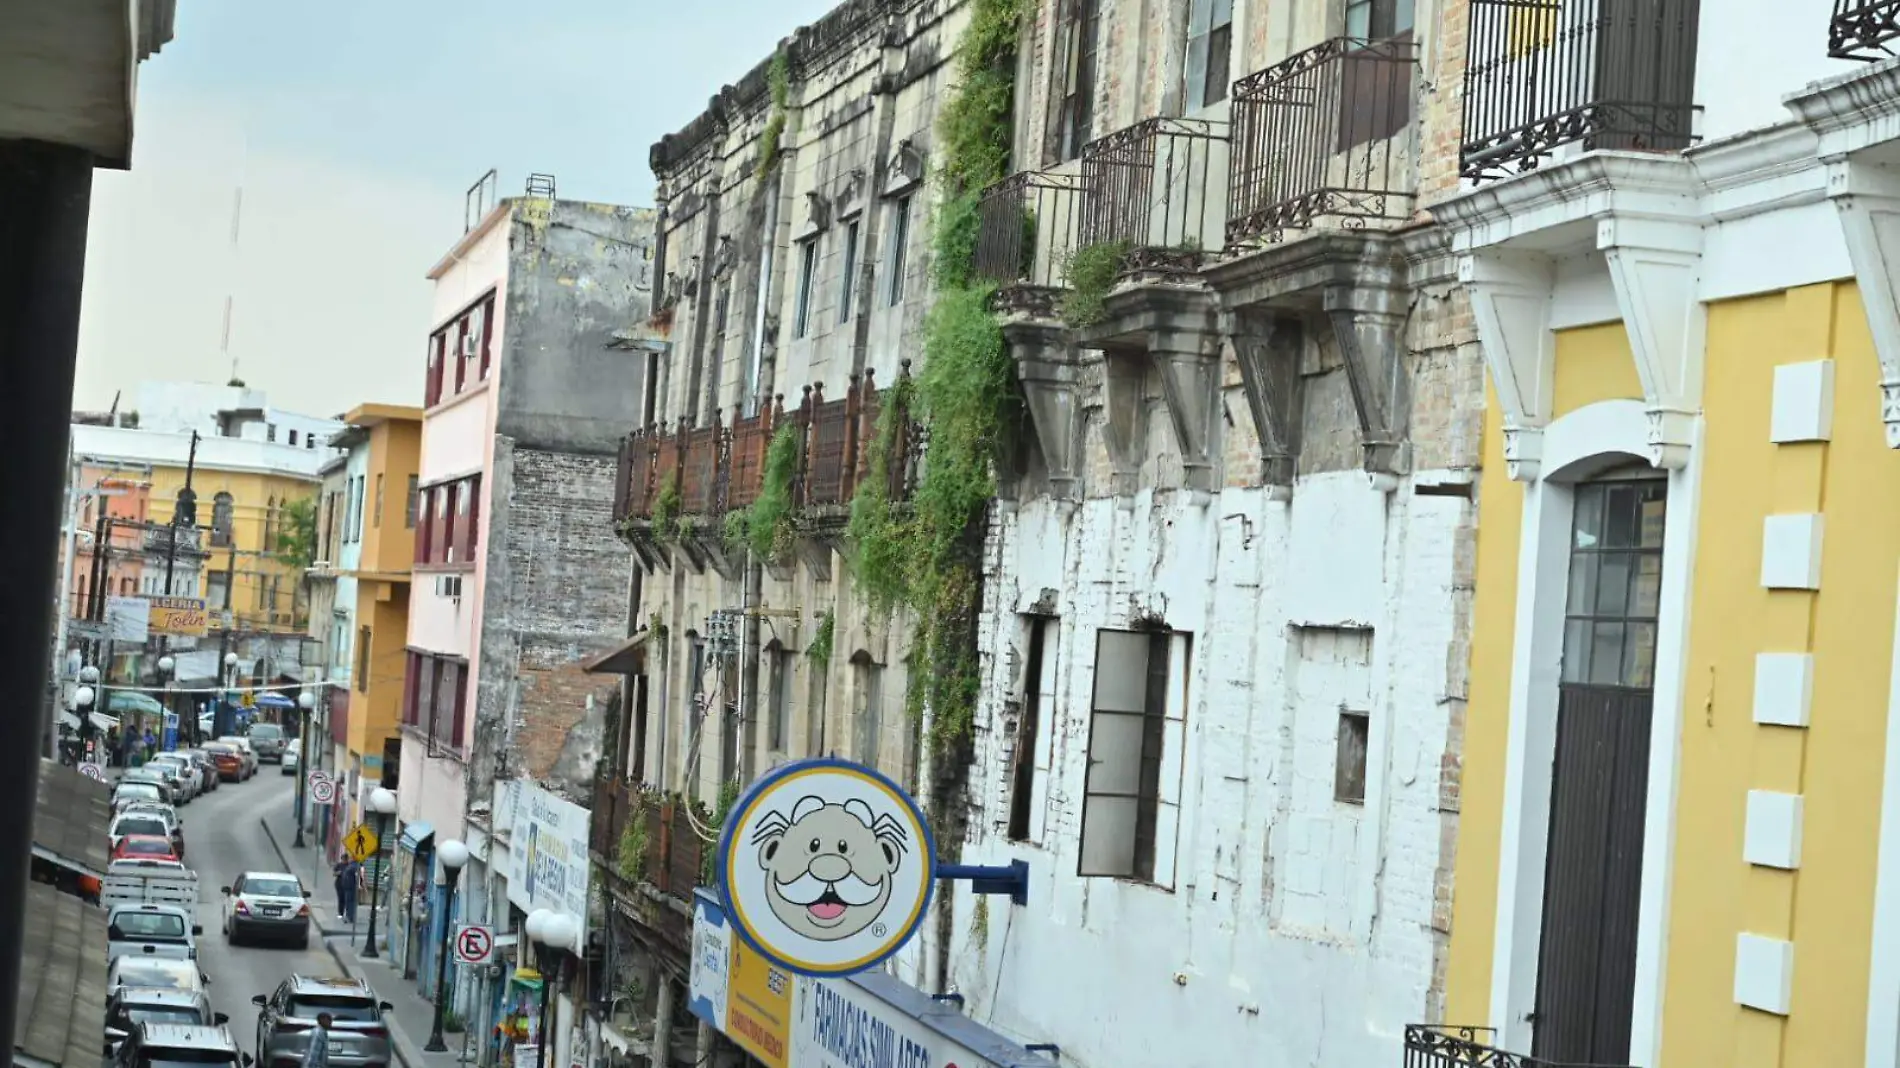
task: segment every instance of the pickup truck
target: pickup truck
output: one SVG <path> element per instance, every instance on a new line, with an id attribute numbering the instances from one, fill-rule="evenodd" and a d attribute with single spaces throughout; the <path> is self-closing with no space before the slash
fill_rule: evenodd
<path id="1" fill-rule="evenodd" d="M 108 962 L 127 956 L 189 960 L 196 958 L 196 936 L 202 933 L 202 927 L 195 923 L 193 910 L 173 905 L 124 904 L 111 907 L 108 913 Z"/>
<path id="2" fill-rule="evenodd" d="M 109 910 L 120 905 L 168 905 L 186 910 L 188 915 L 195 914 L 198 901 L 198 874 L 178 862 L 158 860 L 121 860 L 110 863 L 101 888 L 101 905 Z"/>

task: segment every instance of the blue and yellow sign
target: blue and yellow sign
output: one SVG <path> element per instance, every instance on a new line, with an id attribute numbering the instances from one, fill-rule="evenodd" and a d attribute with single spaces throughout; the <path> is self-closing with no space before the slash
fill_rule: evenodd
<path id="1" fill-rule="evenodd" d="M 935 855 L 930 829 L 915 801 L 892 781 L 872 768 L 842 760 L 820 759 L 780 766 L 756 782 L 735 804 L 719 843 L 718 882 L 728 918 L 742 939 L 766 959 L 790 971 L 811 976 L 842 976 L 870 969 L 901 948 L 921 925 L 934 887 Z"/>

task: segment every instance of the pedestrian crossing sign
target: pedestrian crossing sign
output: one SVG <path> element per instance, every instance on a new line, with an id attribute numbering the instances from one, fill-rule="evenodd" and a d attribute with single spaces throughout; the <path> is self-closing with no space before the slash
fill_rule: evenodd
<path id="1" fill-rule="evenodd" d="M 365 825 L 359 824 L 345 835 L 343 842 L 344 847 L 351 857 L 360 863 L 375 855 L 379 844 L 378 836 Z"/>

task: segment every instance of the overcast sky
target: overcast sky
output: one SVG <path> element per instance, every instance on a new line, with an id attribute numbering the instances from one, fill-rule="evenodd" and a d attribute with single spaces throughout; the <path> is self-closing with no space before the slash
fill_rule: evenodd
<path id="1" fill-rule="evenodd" d="M 75 406 L 100 409 L 147 377 L 223 381 L 231 371 L 220 351 L 225 294 L 235 297 L 230 351 L 248 385 L 268 390 L 273 405 L 314 414 L 333 414 L 365 401 L 419 403 L 428 312 L 427 270 L 461 233 L 464 191 L 488 168 L 497 168 L 502 195 L 519 194 L 528 172 L 553 173 L 561 197 L 646 205 L 653 198 L 648 147 L 700 113 L 714 94 L 770 54 L 779 39 L 822 15 L 839 0 L 548 0 L 528 5 L 491 0 L 336 0 L 316 6 L 233 0 L 181 0 L 175 40 L 141 66 L 133 169 L 96 174 Z M 232 252 L 231 223 L 237 186 L 243 186 L 240 241 Z"/>

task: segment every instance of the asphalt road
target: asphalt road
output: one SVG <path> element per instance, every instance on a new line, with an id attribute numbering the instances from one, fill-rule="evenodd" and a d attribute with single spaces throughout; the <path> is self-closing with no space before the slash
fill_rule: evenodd
<path id="1" fill-rule="evenodd" d="M 228 945 L 221 933 L 223 899 L 220 889 L 244 871 L 282 871 L 282 864 L 259 823 L 260 816 L 272 819 L 273 832 L 290 826 L 295 776 L 283 776 L 276 765 L 264 765 L 249 782 L 228 783 L 180 808 L 186 842 L 187 862 L 200 876 L 199 924 L 203 927 L 199 954 L 202 970 L 210 979 L 209 991 L 214 1010 L 229 1015 L 231 1032 L 242 1050 L 255 1051 L 257 1008 L 250 1000 L 254 994 L 270 994 L 282 980 L 293 974 L 340 975 L 340 969 L 313 928 L 309 949 Z M 298 872 L 306 887 L 321 895 L 326 887 L 312 884 L 311 872 Z"/>

